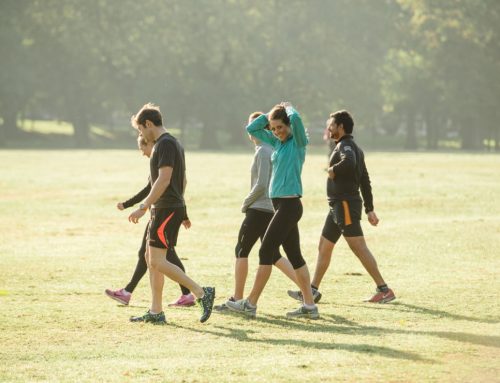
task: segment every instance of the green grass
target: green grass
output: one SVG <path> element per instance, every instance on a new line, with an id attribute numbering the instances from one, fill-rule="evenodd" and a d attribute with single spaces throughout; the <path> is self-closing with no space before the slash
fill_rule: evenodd
<path id="1" fill-rule="evenodd" d="M 382 272 L 399 298 L 389 305 L 372 305 L 361 302 L 373 289 L 373 283 L 342 240 L 321 288 L 324 297 L 319 306 L 322 317 L 319 321 L 287 320 L 283 313 L 297 306 L 285 293 L 292 285 L 276 270 L 260 301 L 257 321 L 217 313 L 205 324 L 198 323 L 199 309 L 166 309 L 168 326 L 154 326 L 128 323 L 128 316 L 143 313 L 150 303 L 147 277 L 140 282 L 129 307 L 121 307 L 103 295 L 105 287 L 122 287 L 132 275 L 145 222 L 133 226 L 114 206 L 146 185 L 148 164 L 136 151 L 0 151 L 0 271 L 0 381 L 173 382 L 423 382 L 488 382 L 500 380 L 500 310 L 499 306 L 500 204 L 500 157 L 496 155 L 396 153 L 366 153 L 373 186 L 376 211 L 382 221 L 376 229 L 363 222 L 367 242 L 377 259 Z M 249 168 L 252 154 L 199 153 L 187 151 L 188 209 L 194 227 L 180 232 L 178 251 L 191 277 L 203 284 L 216 285 L 219 303 L 232 293 L 233 248 L 241 220 L 240 205 L 249 187 Z M 327 209 L 324 192 L 326 156 L 312 153 L 307 159 L 303 174 L 304 192 L 304 215 L 300 223 L 302 247 L 311 271 L 315 263 L 317 243 Z M 178 296 L 178 286 L 167 280 L 163 299 L 168 302 Z M 250 257 L 249 291 L 257 263 L 257 245 Z"/>

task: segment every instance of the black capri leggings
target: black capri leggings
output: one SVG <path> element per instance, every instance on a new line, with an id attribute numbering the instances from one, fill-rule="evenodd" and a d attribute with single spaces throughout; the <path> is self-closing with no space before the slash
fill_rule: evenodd
<path id="1" fill-rule="evenodd" d="M 243 220 L 239 233 L 237 244 L 235 248 L 235 254 L 236 258 L 248 258 L 250 252 L 259 237 L 262 240 L 271 220 L 273 219 L 274 213 L 250 208 L 246 210 L 244 222 Z M 282 257 L 278 247 L 272 258 L 272 264 L 276 263 Z"/>
<path id="2" fill-rule="evenodd" d="M 281 244 L 285 252 L 294 269 L 297 269 L 305 265 L 305 261 L 301 253 L 300 246 L 300 239 L 298 227 L 298 222 L 302 216 L 303 210 L 301 200 L 298 198 L 273 198 L 272 201 L 275 211 L 274 215 L 265 233 L 259 253 L 259 265 L 273 265 L 273 256 L 278 250 Z"/>

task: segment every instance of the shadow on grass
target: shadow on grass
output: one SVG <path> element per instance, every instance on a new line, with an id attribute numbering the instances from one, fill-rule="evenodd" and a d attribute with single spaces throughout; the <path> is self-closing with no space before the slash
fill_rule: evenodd
<path id="1" fill-rule="evenodd" d="M 448 318 L 457 320 L 461 320 L 477 322 L 481 323 L 496 324 L 500 323 L 500 318 L 481 318 L 450 313 L 445 311 L 433 309 L 428 308 L 399 302 L 394 302 L 393 305 L 401 309 L 401 311 L 405 311 L 416 312 L 422 314 L 435 316 Z"/>
<path id="2" fill-rule="evenodd" d="M 416 334 L 422 334 L 440 337 L 455 341 L 470 343 L 472 344 L 486 346 L 500 348 L 500 336 L 495 336 L 481 335 L 466 333 L 459 332 L 439 331 L 428 331 L 424 332 L 413 332 Z"/>
<path id="3" fill-rule="evenodd" d="M 382 305 L 364 305 L 363 308 L 369 308 L 378 310 L 383 309 L 391 309 L 395 307 L 400 311 L 440 317 L 457 320 L 462 320 L 474 322 L 492 324 L 496 324 L 500 323 L 500 318 L 481 318 L 457 314 L 455 314 L 440 310 L 428 308 L 410 304 L 399 302 L 391 302 L 390 304 Z M 342 306 L 355 307 L 359 308 L 360 305 L 344 305 Z"/>
<path id="4" fill-rule="evenodd" d="M 288 327 L 292 329 L 304 331 L 334 333 L 349 335 L 369 335 L 388 334 L 411 335 L 428 335 L 471 344 L 500 348 L 500 336 L 481 335 L 461 332 L 443 331 L 418 331 L 397 329 L 385 327 L 369 326 L 364 326 L 338 315 L 322 314 L 319 322 L 303 322 L 283 319 L 282 317 L 271 316 L 261 317 L 258 320 L 271 325 L 275 325 L 279 327 Z M 326 324 L 325 322 L 333 324 Z"/>
<path id="5" fill-rule="evenodd" d="M 307 349 L 330 350 L 339 350 L 367 354 L 376 354 L 387 358 L 411 360 L 427 363 L 436 363 L 434 359 L 425 358 L 416 353 L 396 349 L 388 347 L 365 344 L 354 344 L 342 343 L 322 342 L 317 340 L 305 339 L 296 339 L 290 338 L 282 339 L 274 338 L 258 339 L 250 336 L 259 332 L 255 330 L 249 330 L 218 325 L 213 325 L 216 330 L 204 329 L 198 329 L 176 324 L 170 324 L 171 326 L 185 330 L 198 333 L 209 334 L 219 337 L 224 337 L 233 339 L 241 342 L 262 343 L 280 346 L 292 345 Z M 311 321 L 300 321 L 286 320 L 271 316 L 261 317 L 254 322 L 274 325 L 285 328 L 310 331 L 318 333 L 345 333 L 340 326 L 326 325 L 323 320 Z M 265 328 L 272 336 L 272 330 Z M 246 318 L 246 320 L 253 322 L 253 320 Z M 228 315 L 238 315 L 228 313 Z M 316 338 L 321 338 L 319 334 Z"/>
<path id="6" fill-rule="evenodd" d="M 414 360 L 429 363 L 436 363 L 435 360 L 423 357 L 416 353 L 394 349 L 389 347 L 378 346 L 366 344 L 329 343 L 306 339 L 279 339 L 275 338 L 255 339 L 251 335 L 258 334 L 259 323 L 266 325 L 260 329 L 273 334 L 272 327 L 290 330 L 290 335 L 294 331 L 305 331 L 315 333 L 311 336 L 317 339 L 321 339 L 321 334 L 336 334 L 369 336 L 388 335 L 386 334 L 432 336 L 469 344 L 500 348 L 500 337 L 449 331 L 418 331 L 399 329 L 388 327 L 364 326 L 338 315 L 327 315 L 323 314 L 319 320 L 301 320 L 285 319 L 281 316 L 267 315 L 260 316 L 256 319 L 245 318 L 233 313 L 225 312 L 224 315 L 229 315 L 233 317 L 240 317 L 242 321 L 252 322 L 252 330 L 217 325 L 213 326 L 220 331 L 194 329 L 178 325 L 172 325 L 193 332 L 207 333 L 217 336 L 235 339 L 241 342 L 247 342 L 264 343 L 276 345 L 293 345 L 305 348 L 311 348 L 327 350 L 343 350 L 353 352 L 377 354 L 388 358 Z M 399 306 L 407 306 L 400 303 Z"/>

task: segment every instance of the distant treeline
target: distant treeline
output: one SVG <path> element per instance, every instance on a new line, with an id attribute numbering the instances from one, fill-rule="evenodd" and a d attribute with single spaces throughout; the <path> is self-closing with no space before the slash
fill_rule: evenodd
<path id="1" fill-rule="evenodd" d="M 19 119 L 49 118 L 68 122 L 73 125 L 75 146 L 91 147 L 90 125 L 96 124 L 112 131 L 130 128 L 126 119 L 148 101 L 160 104 L 168 125 L 184 131 L 197 126 L 200 148 L 221 148 L 243 144 L 245 137 L 243 130 L 247 115 L 256 110 L 268 111 L 275 103 L 285 100 L 295 104 L 310 130 L 321 130 L 330 112 L 346 107 L 354 114 L 357 134 L 374 141 L 402 137 L 394 141 L 395 149 L 437 149 L 452 141 L 465 150 L 500 150 L 500 0 L 310 0 L 176 0 L 1 0 L 0 5 L 0 145 L 4 146 L 20 135 Z"/>

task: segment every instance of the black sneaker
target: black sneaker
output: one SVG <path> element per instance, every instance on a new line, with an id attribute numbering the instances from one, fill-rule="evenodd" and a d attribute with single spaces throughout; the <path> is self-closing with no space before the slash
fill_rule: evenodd
<path id="1" fill-rule="evenodd" d="M 142 316 L 140 316 L 130 317 L 130 321 L 133 322 L 142 322 L 146 323 L 159 324 L 161 325 L 166 324 L 166 320 L 165 315 L 163 311 L 157 314 L 151 314 L 149 310 L 148 309 L 147 313 Z"/>
<path id="2" fill-rule="evenodd" d="M 200 306 L 202 310 L 202 314 L 200 318 L 200 322 L 203 323 L 207 321 L 211 315 L 215 297 L 215 288 L 213 287 L 203 287 L 204 295 L 202 298 L 198 298 L 197 301 L 198 305 Z"/>

